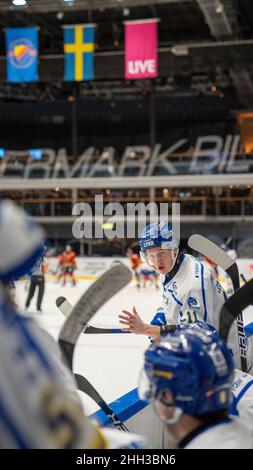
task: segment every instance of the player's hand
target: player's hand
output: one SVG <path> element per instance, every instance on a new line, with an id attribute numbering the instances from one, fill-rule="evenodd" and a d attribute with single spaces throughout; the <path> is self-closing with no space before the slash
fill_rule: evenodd
<path id="1" fill-rule="evenodd" d="M 123 310 L 122 313 L 125 315 L 119 315 L 119 322 L 122 324 L 127 326 L 127 328 L 122 328 L 122 331 L 131 332 L 131 333 L 140 334 L 145 334 L 147 325 L 145 324 L 138 314 L 135 307 L 133 307 L 133 311 L 131 312 Z"/>

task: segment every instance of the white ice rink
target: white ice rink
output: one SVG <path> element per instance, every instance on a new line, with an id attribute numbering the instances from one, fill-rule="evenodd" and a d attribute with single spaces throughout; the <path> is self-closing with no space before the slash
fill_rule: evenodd
<path id="1" fill-rule="evenodd" d="M 129 334 L 93 335 L 82 334 L 79 338 L 74 357 L 74 371 L 82 374 L 89 380 L 108 403 L 113 401 L 133 389 L 137 386 L 139 373 L 143 362 L 143 353 L 150 343 L 147 337 Z M 134 281 L 105 304 L 93 318 L 89 324 L 102 327 L 120 327 L 118 316 L 122 309 L 131 309 L 134 305 L 144 321 L 149 322 L 155 314 L 156 308 L 161 305 L 161 293 L 152 286 L 137 292 Z M 37 312 L 36 307 L 37 291 L 27 313 L 32 316 L 57 340 L 64 318 L 56 306 L 55 301 L 58 296 L 65 296 L 73 305 L 93 281 L 79 280 L 76 288 L 69 285 L 62 287 L 54 281 L 46 281 L 45 292 L 42 307 L 44 312 Z M 21 311 L 24 310 L 24 306 L 27 295 L 27 281 L 21 281 L 16 284 L 16 298 Z M 87 415 L 99 409 L 91 399 L 82 396 Z M 249 307 L 245 313 L 245 324 L 253 322 L 253 307 Z"/>

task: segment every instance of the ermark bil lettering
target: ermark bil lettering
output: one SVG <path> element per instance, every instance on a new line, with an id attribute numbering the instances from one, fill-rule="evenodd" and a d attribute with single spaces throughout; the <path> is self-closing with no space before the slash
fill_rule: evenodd
<path id="1" fill-rule="evenodd" d="M 109 456 L 105 457 L 106 456 L 88 456 L 86 453 L 81 456 L 77 457 L 76 462 L 77 465 L 98 465 L 107 468 L 109 464 L 119 464 L 123 465 L 136 464 L 152 465 L 159 464 L 175 464 L 175 455 L 168 455 L 166 452 L 166 455 L 156 454 L 152 455 L 143 453 L 144 454 L 121 454 L 118 458 L 114 458 Z"/>
<path id="2" fill-rule="evenodd" d="M 26 179 L 37 177 L 39 172 L 39 178 L 69 178 L 116 177 L 131 176 L 138 177 L 160 175 L 173 175 L 189 173 L 193 174 L 220 173 L 249 173 L 253 165 L 253 159 L 249 156 L 239 160 L 237 158 L 240 148 L 240 135 L 228 135 L 224 139 L 217 135 L 209 135 L 198 137 L 194 144 L 186 139 L 181 139 L 173 143 L 166 150 L 162 150 L 162 143 L 157 144 L 153 147 L 142 145 L 126 147 L 119 163 L 114 156 L 118 153 L 114 147 L 106 147 L 100 152 L 94 147 L 89 147 L 80 155 L 73 165 L 69 163 L 67 150 L 63 148 L 56 151 L 50 148 L 42 149 L 43 157 L 41 161 L 33 161 L 28 151 L 6 150 L 6 155 L 0 162 L 0 178 L 6 177 L 22 177 Z M 182 167 L 181 160 L 172 161 L 171 155 L 181 157 L 186 152 L 187 156 L 191 148 L 192 158 L 186 157 Z"/>

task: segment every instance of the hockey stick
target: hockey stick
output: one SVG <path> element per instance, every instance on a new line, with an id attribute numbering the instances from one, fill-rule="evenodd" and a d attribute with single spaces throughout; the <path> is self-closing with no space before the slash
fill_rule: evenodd
<path id="1" fill-rule="evenodd" d="M 83 331 L 83 333 L 88 334 L 128 334 L 130 333 L 120 330 L 122 329 L 107 328 L 103 328 L 95 327 L 87 325 Z M 65 297 L 61 296 L 56 299 L 56 304 L 58 308 L 65 317 L 69 316 L 73 308 L 71 304 Z"/>
<path id="2" fill-rule="evenodd" d="M 107 404 L 97 391 L 95 389 L 82 375 L 78 374 L 74 374 L 78 387 L 78 390 L 83 391 L 93 399 L 100 407 L 109 418 L 116 428 L 121 430 L 128 431 L 128 429 L 113 411 Z"/>
<path id="3" fill-rule="evenodd" d="M 59 344 L 69 366 L 72 371 L 73 366 L 73 356 L 75 345 L 80 334 L 86 326 L 88 322 L 101 306 L 130 282 L 132 275 L 131 271 L 122 264 L 113 267 L 107 271 L 92 284 L 79 300 L 73 309 L 70 316 L 66 320 L 60 332 L 59 339 Z M 93 398 L 108 416 L 113 424 L 120 423 L 116 426 L 122 430 L 127 430 L 125 426 L 113 411 L 109 407 L 86 378 L 82 377 L 82 381 L 78 380 L 79 389 Z"/>
<path id="4" fill-rule="evenodd" d="M 188 243 L 189 247 L 200 253 L 210 259 L 224 270 L 230 277 L 232 281 L 235 293 L 240 287 L 240 281 L 238 267 L 235 261 L 225 252 L 221 248 L 211 241 L 204 237 L 198 234 L 190 236 Z M 239 350 L 240 352 L 241 367 L 242 371 L 247 372 L 246 347 L 246 336 L 244 331 L 243 320 L 243 316 L 241 311 L 236 317 L 238 333 Z M 244 336 L 244 341 L 241 341 L 242 336 Z"/>
<path id="5" fill-rule="evenodd" d="M 228 337 L 229 331 L 234 320 L 241 316 L 241 311 L 251 304 L 253 300 L 253 279 L 245 284 L 230 297 L 224 304 L 222 308 L 220 313 L 219 328 L 219 333 L 222 339 L 226 341 Z M 245 337 L 243 325 L 242 326 L 242 333 L 239 337 L 240 343 L 245 341 Z M 245 345 L 242 350 L 245 351 Z M 246 354 L 245 357 L 246 360 Z"/>
<path id="6" fill-rule="evenodd" d="M 195 234 L 190 237 L 188 241 L 188 246 L 194 250 L 200 253 L 208 258 L 223 269 L 230 277 L 232 281 L 235 292 L 240 286 L 239 273 L 237 264 L 224 250 L 211 241 L 199 234 Z"/>

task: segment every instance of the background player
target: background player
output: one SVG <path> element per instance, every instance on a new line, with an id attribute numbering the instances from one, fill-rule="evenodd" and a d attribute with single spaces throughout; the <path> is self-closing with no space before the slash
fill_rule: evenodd
<path id="1" fill-rule="evenodd" d="M 43 244 L 42 250 L 43 248 L 43 255 L 37 261 L 33 271 L 30 277 L 30 283 L 28 295 L 25 306 L 26 309 L 28 309 L 31 301 L 35 293 L 36 287 L 38 287 L 37 306 L 37 311 L 42 311 L 41 307 L 43 299 L 45 287 L 45 273 L 48 267 L 48 263 L 45 256 L 46 248 Z"/>
<path id="2" fill-rule="evenodd" d="M 137 283 L 136 286 L 139 290 L 140 286 L 140 267 L 142 263 L 141 259 L 139 255 L 139 254 L 132 252 L 134 251 L 130 248 L 128 248 L 127 253 L 127 257 L 129 258 L 131 265 L 131 269 L 132 269 Z"/>
<path id="3" fill-rule="evenodd" d="M 72 285 L 75 286 L 76 284 L 76 280 L 74 276 L 74 271 L 76 268 L 76 254 L 72 249 L 71 245 L 66 245 L 65 249 L 61 255 L 59 257 L 59 262 L 58 267 L 60 270 L 60 278 L 62 277 L 63 278 L 62 285 L 65 286 L 67 276 L 69 276 L 72 282 Z"/>

